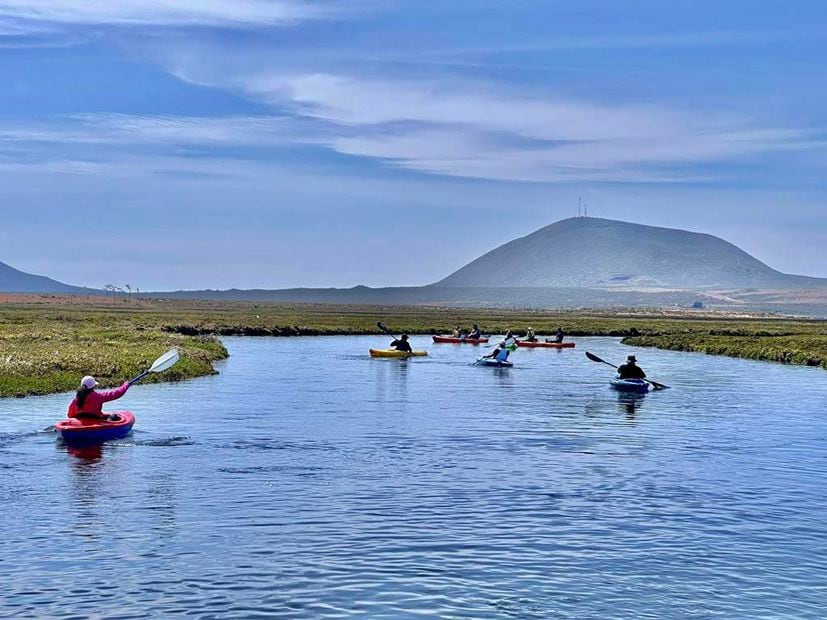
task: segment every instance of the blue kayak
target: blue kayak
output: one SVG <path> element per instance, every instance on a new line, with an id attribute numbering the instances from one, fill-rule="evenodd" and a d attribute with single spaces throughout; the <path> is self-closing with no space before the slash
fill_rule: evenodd
<path id="1" fill-rule="evenodd" d="M 648 392 L 650 387 L 648 383 L 641 379 L 622 379 L 616 378 L 611 381 L 611 387 L 618 391 L 643 394 Z"/>
<path id="2" fill-rule="evenodd" d="M 494 367 L 512 367 L 513 363 L 509 361 L 501 361 L 491 358 L 481 358 L 475 362 L 476 365 Z"/>

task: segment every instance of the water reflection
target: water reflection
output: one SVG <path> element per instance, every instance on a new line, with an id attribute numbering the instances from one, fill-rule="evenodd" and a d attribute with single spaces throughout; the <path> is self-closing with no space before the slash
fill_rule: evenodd
<path id="1" fill-rule="evenodd" d="M 383 402 L 389 399 L 402 403 L 407 401 L 407 385 L 409 377 L 411 363 L 417 364 L 421 362 L 404 359 L 372 359 L 371 363 L 375 368 L 376 401 Z"/>
<path id="2" fill-rule="evenodd" d="M 87 468 L 92 466 L 96 463 L 101 460 L 103 452 L 103 444 L 99 444 L 78 446 L 63 444 L 68 455 L 74 457 L 72 461 L 73 466 L 82 468 Z"/>
<path id="3" fill-rule="evenodd" d="M 617 392 L 617 398 L 618 406 L 621 412 L 625 413 L 627 420 L 631 421 L 635 421 L 637 412 L 642 408 L 646 395 L 637 393 Z"/>
<path id="4" fill-rule="evenodd" d="M 104 457 L 104 444 L 75 446 L 59 441 L 55 443 L 57 450 L 66 452 L 69 456 L 68 462 L 70 470 L 69 488 L 70 492 L 69 505 L 72 511 L 70 522 L 81 527 L 71 527 L 68 532 L 89 541 L 101 541 L 103 533 L 99 526 L 103 523 L 103 516 L 100 509 L 101 494 L 106 490 L 104 480 L 107 476 L 107 461 Z"/>

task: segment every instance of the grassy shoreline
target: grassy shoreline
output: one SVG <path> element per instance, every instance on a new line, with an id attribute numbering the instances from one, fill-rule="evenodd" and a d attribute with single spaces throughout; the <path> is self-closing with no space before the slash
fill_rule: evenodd
<path id="1" fill-rule="evenodd" d="M 55 393 L 74 389 L 82 374 L 96 374 L 103 385 L 114 385 L 138 373 L 169 347 L 179 347 L 183 361 L 167 373 L 149 380 L 176 381 L 214 373 L 213 363 L 229 355 L 218 338 L 230 335 L 269 336 L 299 336 L 381 334 L 375 323 L 383 320 L 392 330 L 414 334 L 446 333 L 457 323 L 467 326 L 476 321 L 487 333 L 521 332 L 530 326 L 540 334 L 553 333 L 559 325 L 571 336 L 616 336 L 631 345 L 700 352 L 776 362 L 827 367 L 827 321 L 687 311 L 525 311 L 428 307 L 373 306 L 152 300 L 0 295 L 0 397 Z"/>

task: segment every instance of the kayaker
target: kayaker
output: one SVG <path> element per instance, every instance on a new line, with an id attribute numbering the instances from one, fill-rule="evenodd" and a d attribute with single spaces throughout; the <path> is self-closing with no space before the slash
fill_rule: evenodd
<path id="1" fill-rule="evenodd" d="M 407 334 L 403 334 L 399 339 L 396 339 L 389 345 L 396 350 L 410 353 L 412 352 L 412 348 L 409 342 L 409 337 Z"/>
<path id="2" fill-rule="evenodd" d="M 473 324 L 472 331 L 468 334 L 467 339 L 477 340 L 481 338 L 482 336 L 479 326 L 477 324 Z"/>
<path id="3" fill-rule="evenodd" d="M 500 362 L 504 362 L 507 361 L 511 350 L 502 343 L 496 347 L 492 353 L 487 355 L 483 356 L 483 359 L 494 359 Z"/>
<path id="4" fill-rule="evenodd" d="M 645 379 L 646 375 L 642 368 L 636 365 L 636 357 L 630 354 L 627 358 L 627 362 L 618 368 L 618 379 Z"/>
<path id="5" fill-rule="evenodd" d="M 510 349 L 511 348 L 516 347 L 516 339 L 513 335 L 511 330 L 508 330 L 502 342 L 497 346 Z"/>
<path id="6" fill-rule="evenodd" d="M 537 342 L 537 338 L 535 333 L 532 327 L 529 327 L 524 338 L 524 341 L 534 343 L 532 342 Z"/>
<path id="7" fill-rule="evenodd" d="M 462 336 L 463 331 L 460 326 L 461 325 L 456 325 L 452 332 L 452 337 L 457 338 L 461 338 Z"/>
<path id="8" fill-rule="evenodd" d="M 558 344 L 563 342 L 564 340 L 565 334 L 562 328 L 563 327 L 558 327 L 557 331 L 553 340 L 553 342 L 558 343 Z"/>
<path id="9" fill-rule="evenodd" d="M 126 393 L 130 386 L 129 381 L 125 382 L 119 387 L 111 390 L 101 391 L 94 391 L 98 384 L 94 377 L 86 376 L 81 380 L 81 385 L 69 407 L 67 415 L 70 418 L 106 419 L 107 417 L 102 411 L 103 404 L 120 398 Z"/>

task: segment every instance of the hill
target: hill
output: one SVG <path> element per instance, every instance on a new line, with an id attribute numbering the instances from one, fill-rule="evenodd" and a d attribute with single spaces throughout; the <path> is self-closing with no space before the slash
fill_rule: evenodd
<path id="1" fill-rule="evenodd" d="M 0 292 L 27 293 L 72 294 L 88 294 L 96 292 L 91 289 L 73 286 L 66 284 L 44 276 L 30 274 L 16 269 L 0 261 Z"/>
<path id="2" fill-rule="evenodd" d="M 438 282 L 436 286 L 459 287 L 498 287 L 636 289 L 726 290 L 751 288 L 796 289 L 827 286 L 827 279 L 790 275 L 777 271 L 730 243 L 712 235 L 597 218 L 578 217 L 562 220 L 494 249 Z"/>

